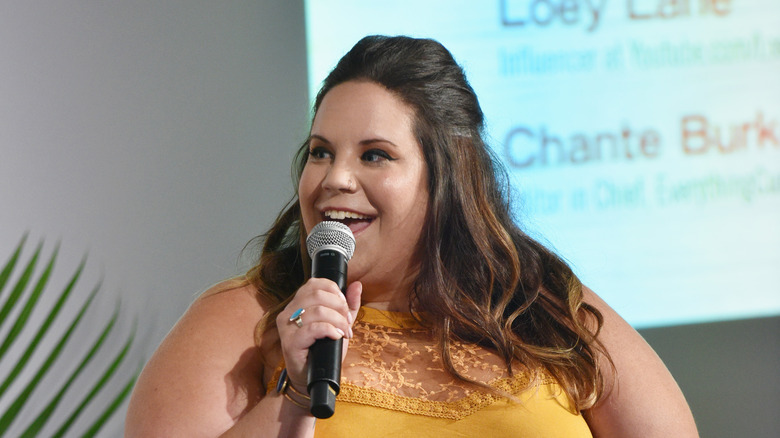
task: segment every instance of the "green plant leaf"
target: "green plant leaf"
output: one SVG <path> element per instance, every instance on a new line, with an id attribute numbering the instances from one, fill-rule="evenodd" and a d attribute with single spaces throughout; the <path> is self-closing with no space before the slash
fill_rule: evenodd
<path id="1" fill-rule="evenodd" d="M 98 418 L 82 436 L 82 438 L 90 438 L 95 436 L 102 427 L 121 405 L 124 400 L 130 395 L 138 375 L 137 373 L 136 375 L 129 379 L 123 388 L 123 389 L 112 401 Z"/>
<path id="2" fill-rule="evenodd" d="M 41 341 L 60 312 L 75 286 L 85 266 L 86 259 L 82 259 L 82 261 L 67 285 L 60 294 L 58 300 L 44 319 L 41 324 L 36 334 L 29 343 L 25 351 L 17 361 L 11 371 L 0 386 L 0 398 L 14 381 L 27 364 L 39 345 Z M 92 295 L 96 294 L 100 286 L 99 284 L 92 293 Z"/>
<path id="3" fill-rule="evenodd" d="M 69 417 L 52 436 L 52 438 L 62 437 L 86 407 L 102 389 L 119 368 L 130 349 L 135 337 L 135 327 L 127 339 L 123 348 L 106 369 L 101 377 L 93 386 L 78 406 Z M 114 401 L 108 405 L 104 413 L 99 416 L 100 419 L 105 416 L 107 412 L 113 412 L 112 405 L 118 401 L 120 404 L 130 393 L 123 389 Z M 130 382 L 134 383 L 140 371 L 139 369 L 130 379 Z M 90 430 L 96 427 L 94 423 L 90 428 Z M 100 422 L 101 427 L 103 423 L 98 420 L 96 424 Z M 96 432 L 100 427 L 99 425 L 95 430 Z"/>
<path id="4" fill-rule="evenodd" d="M 90 363 L 112 359 L 76 407 L 67 407 L 65 414 L 67 419 L 60 425 L 54 436 L 60 437 L 69 433 L 72 426 L 108 387 L 109 382 L 117 377 L 135 339 L 137 323 L 129 333 L 122 336 L 124 343 L 122 349 L 112 356 L 102 353 L 106 348 L 109 336 L 115 329 L 121 307 L 119 303 L 110 319 L 104 323 L 100 333 L 89 346 L 89 350 L 77 360 L 61 354 L 72 345 L 83 345 L 74 338 L 75 330 L 83 321 L 85 315 L 101 287 L 100 283 L 85 297 L 73 307 L 64 306 L 72 295 L 86 263 L 85 256 L 65 287 L 55 296 L 56 302 L 44 317 L 35 312 L 50 282 L 59 251 L 59 244 L 55 247 L 46 266 L 31 285 L 44 242 L 40 242 L 0 307 L 0 330 L 6 331 L 0 342 L 0 357 L 4 370 L 7 364 L 11 370 L 0 385 L 0 405 L 4 406 L 5 411 L 0 411 L 0 437 L 5 436 L 8 430 L 17 422 L 22 411 L 29 404 L 33 419 L 19 437 L 38 437 L 54 413 L 65 407 L 62 403 L 69 391 L 73 391 L 77 380 L 81 379 Z M 108 404 L 92 410 L 91 423 L 83 436 L 95 436 L 120 407 L 130 394 L 139 374 L 140 369 L 123 381 L 123 386 L 113 390 L 106 396 L 111 400 Z M 21 378 L 22 372 L 29 367 L 33 355 L 40 347 L 44 338 L 51 333 L 54 322 L 64 315 L 66 319 L 67 330 L 59 332 L 57 343 L 51 347 L 30 377 Z M 0 272 L 0 298 L 4 293 L 17 266 L 28 237 L 26 233 Z M 48 391 L 36 391 L 45 377 L 55 367 L 61 370 L 72 369 L 64 383 Z M 26 341 L 26 347 L 18 358 L 9 357 L 13 344 Z M 22 388 L 10 402 L 4 399 L 10 386 L 18 386 Z M 30 340 L 20 335 L 30 327 L 38 329 Z M 42 395 L 50 398 L 45 405 L 39 401 Z M 16 314 L 12 324 L 9 317 Z"/>
<path id="5" fill-rule="evenodd" d="M 39 368 L 37 372 L 7 409 L 0 419 L 0 435 L 6 432 L 28 400 L 33 391 L 43 378 L 61 353 L 65 345 L 72 335 L 76 327 L 94 298 L 99 288 L 95 288 L 72 321 L 65 333 L 61 336 L 59 341 Z"/>
<path id="6" fill-rule="evenodd" d="M 25 326 L 38 302 L 42 292 L 50 277 L 59 249 L 59 244 L 54 250 L 48 263 L 44 271 L 40 276 L 26 302 L 11 328 L 0 345 L 0 361 L 21 332 Z"/>
<path id="7" fill-rule="evenodd" d="M 41 242 L 34 253 L 5 303 L 1 309 L 0 307 L 0 328 L 5 322 L 7 317 L 15 306 L 27 285 L 28 284 L 38 260 L 43 243 Z"/>
<path id="8" fill-rule="evenodd" d="M 103 329 L 100 335 L 92 345 L 91 349 L 85 354 L 77 368 L 73 371 L 57 393 L 36 418 L 20 436 L 20 438 L 35 437 L 44 426 L 59 403 L 73 383 L 95 356 L 103 345 L 106 339 L 112 330 L 118 318 L 118 307 Z"/>
<path id="9" fill-rule="evenodd" d="M 5 286 L 16 264 L 21 253 L 23 247 L 27 239 L 27 233 L 22 238 L 20 242 L 12 255 L 6 263 L 3 268 L 0 272 L 0 297 L 2 296 L 2 292 L 5 288 Z"/>

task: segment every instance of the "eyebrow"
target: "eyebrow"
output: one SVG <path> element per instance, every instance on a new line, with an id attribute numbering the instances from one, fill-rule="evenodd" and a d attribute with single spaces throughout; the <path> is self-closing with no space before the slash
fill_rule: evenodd
<path id="1" fill-rule="evenodd" d="M 367 146 L 376 143 L 385 143 L 390 145 L 395 148 L 399 148 L 396 144 L 389 140 L 382 138 L 370 138 L 368 139 L 362 140 L 358 143 L 362 146 Z M 309 141 L 316 139 L 323 142 L 327 144 L 331 144 L 331 142 L 326 138 L 318 134 L 313 134 L 309 136 Z"/>

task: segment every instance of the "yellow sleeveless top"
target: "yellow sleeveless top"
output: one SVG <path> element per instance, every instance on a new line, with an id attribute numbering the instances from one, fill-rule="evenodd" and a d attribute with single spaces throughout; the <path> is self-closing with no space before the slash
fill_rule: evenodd
<path id="1" fill-rule="evenodd" d="M 437 346 L 427 330 L 421 327 L 410 314 L 384 311 L 363 307 L 353 328 L 354 333 L 342 369 L 341 391 L 337 397 L 335 413 L 331 418 L 316 420 L 315 437 L 473 437 L 495 438 L 508 437 L 593 437 L 581 414 L 574 410 L 566 395 L 554 381 L 538 376 L 530 376 L 525 372 L 516 372 L 510 377 L 500 357 L 483 348 L 472 344 L 452 343 L 451 354 L 455 368 L 463 374 L 500 391 L 510 397 L 498 395 L 477 386 L 455 380 L 445 371 Z M 269 392 L 276 386 L 281 369 L 281 365 L 268 384 Z"/>

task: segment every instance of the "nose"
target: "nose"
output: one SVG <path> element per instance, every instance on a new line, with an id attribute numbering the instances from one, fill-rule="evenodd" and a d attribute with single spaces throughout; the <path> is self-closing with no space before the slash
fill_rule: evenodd
<path id="1" fill-rule="evenodd" d="M 343 160 L 336 159 L 328 169 L 328 171 L 322 182 L 322 188 L 326 190 L 337 192 L 354 192 L 357 187 L 355 173 L 351 166 Z"/>

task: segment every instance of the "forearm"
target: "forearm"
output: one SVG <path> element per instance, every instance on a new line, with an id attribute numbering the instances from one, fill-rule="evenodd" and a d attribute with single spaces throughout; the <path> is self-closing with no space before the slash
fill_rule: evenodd
<path id="1" fill-rule="evenodd" d="M 241 438 L 270 437 L 303 438 L 313 437 L 315 423 L 315 419 L 307 410 L 296 405 L 280 394 L 273 392 L 265 396 L 230 429 L 220 436 L 224 438 Z"/>

